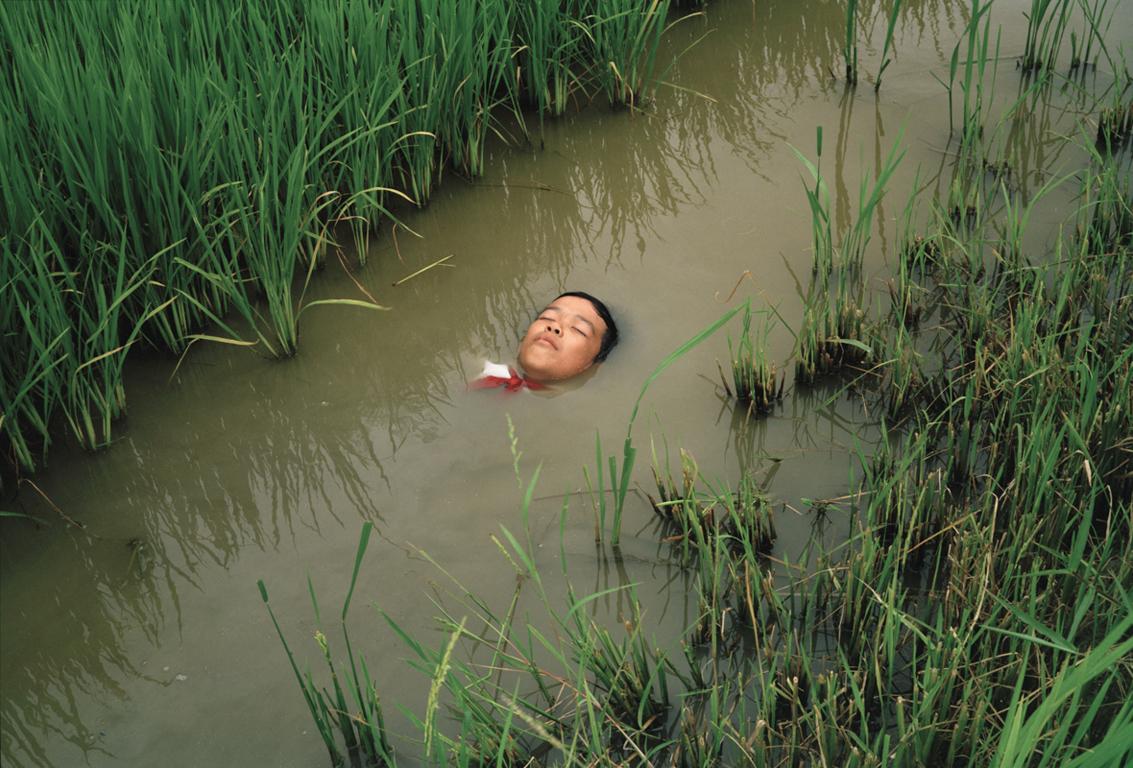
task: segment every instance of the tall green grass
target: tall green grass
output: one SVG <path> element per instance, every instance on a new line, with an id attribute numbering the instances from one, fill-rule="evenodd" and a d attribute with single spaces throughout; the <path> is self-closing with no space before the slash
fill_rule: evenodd
<path id="1" fill-rule="evenodd" d="M 301 4 L 275 0 L 236 4 L 202 0 L 178 5 L 145 2 L 0 5 L 0 47 L 5 65 L 0 76 L 0 155 L 3 161 L 0 316 L 6 321 L 0 352 L 5 362 L 0 397 L 6 460 L 30 471 L 44 461 L 61 417 L 84 447 L 99 447 L 113 440 L 113 423 L 126 409 L 121 373 L 130 349 L 142 346 L 180 354 L 197 341 L 223 341 L 282 358 L 296 353 L 304 310 L 321 305 L 381 309 L 370 297 L 310 302 L 304 295 L 314 272 L 351 232 L 357 240 L 404 203 L 424 205 L 446 167 L 471 176 L 482 172 L 487 139 L 526 133 L 524 105 L 552 115 L 603 92 L 613 104 L 641 105 L 652 93 L 658 46 L 668 2 L 500 2 L 480 3 L 330 0 Z"/>
<path id="2" fill-rule="evenodd" d="M 782 399 L 785 379 L 774 362 L 768 359 L 767 340 L 774 326 L 774 318 L 771 313 L 762 313 L 756 316 L 756 328 L 753 336 L 751 305 L 745 305 L 740 336 L 734 348 L 730 336 L 728 344 L 731 367 L 731 387 L 720 373 L 725 390 L 743 406 L 747 415 L 764 415 L 770 412 L 775 404 Z"/>
<path id="3" fill-rule="evenodd" d="M 885 71 L 892 62 L 889 54 L 892 49 L 897 22 L 902 6 L 902 0 L 892 0 L 890 11 L 887 21 L 885 40 L 884 40 L 881 54 L 882 60 L 880 64 L 874 86 L 875 92 L 879 91 Z"/>
<path id="4" fill-rule="evenodd" d="M 1069 17 L 1074 5 L 1072 0 L 1031 0 L 1030 7 L 1024 14 L 1027 24 L 1023 54 L 1020 61 L 1020 65 L 1024 73 L 1040 72 L 1053 67 L 1068 28 Z"/>
<path id="5" fill-rule="evenodd" d="M 267 590 L 262 580 L 258 582 L 259 592 L 282 644 L 318 733 L 327 749 L 332 765 L 341 765 L 348 759 L 353 766 L 362 761 L 366 766 L 393 765 L 392 751 L 386 734 L 381 701 L 364 658 L 355 659 L 347 629 L 346 620 L 359 572 L 372 529 L 372 523 L 366 523 L 363 527 L 355 557 L 351 580 L 344 599 L 340 620 L 342 634 L 347 652 L 349 676 L 343 679 L 339 676 L 329 642 L 321 627 L 316 630 L 314 638 L 325 661 L 333 689 L 333 695 L 327 688 L 316 685 L 309 670 L 302 673 L 271 607 Z M 314 587 L 309 583 L 309 590 L 317 623 L 321 624 L 319 607 Z"/>

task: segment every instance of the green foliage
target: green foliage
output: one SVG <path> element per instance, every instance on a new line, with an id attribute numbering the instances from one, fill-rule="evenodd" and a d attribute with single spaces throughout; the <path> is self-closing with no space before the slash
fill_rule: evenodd
<path id="1" fill-rule="evenodd" d="M 785 377 L 767 357 L 766 343 L 775 322 L 772 313 L 760 313 L 754 341 L 752 331 L 752 313 L 749 303 L 744 306 L 742 326 L 738 342 L 734 348 L 730 336 L 728 342 L 735 399 L 745 407 L 748 415 L 763 415 L 769 413 L 775 404 L 782 399 Z M 722 381 L 730 396 L 733 392 L 726 380 Z"/>
<path id="2" fill-rule="evenodd" d="M 342 635 L 346 646 L 350 677 L 342 679 L 338 673 L 328 639 L 322 629 L 315 629 L 314 638 L 326 663 L 334 694 L 315 683 L 310 671 L 300 673 L 298 665 L 272 609 L 264 581 L 258 581 L 259 591 L 288 659 L 316 728 L 328 751 L 332 765 L 343 765 L 348 755 L 352 766 L 360 760 L 367 766 L 394 765 L 392 752 L 387 738 L 380 698 L 364 659 L 360 658 L 356 661 L 347 630 L 346 620 L 362 562 L 372 530 L 372 523 L 367 522 L 362 528 L 351 578 L 343 604 L 340 618 Z M 316 620 L 321 623 L 314 585 L 308 579 L 308 585 Z M 344 685 L 349 692 L 354 706 L 349 701 Z"/>
<path id="3" fill-rule="evenodd" d="M 0 294 L 3 429 L 15 463 L 32 471 L 47 455 L 58 411 L 82 444 L 93 449 L 112 440 L 112 424 L 126 409 L 120 374 L 128 352 L 138 344 L 179 354 L 198 341 L 220 341 L 284 358 L 296 353 L 303 311 L 318 306 L 385 309 L 372 299 L 304 300 L 313 272 L 339 247 L 336 238 L 348 227 L 358 239 L 403 201 L 423 206 L 446 165 L 471 176 L 482 173 L 486 138 L 501 133 L 505 114 L 525 130 L 521 104 L 534 104 L 543 113 L 560 114 L 574 95 L 603 91 L 614 104 L 640 105 L 652 93 L 656 54 L 668 2 L 522 2 L 456 3 L 445 0 L 321 0 L 311 3 L 133 2 L 116 3 L 12 3 L 0 5 L 0 45 L 6 65 L 0 83 L 0 156 L 6 175 L 1 195 Z"/>

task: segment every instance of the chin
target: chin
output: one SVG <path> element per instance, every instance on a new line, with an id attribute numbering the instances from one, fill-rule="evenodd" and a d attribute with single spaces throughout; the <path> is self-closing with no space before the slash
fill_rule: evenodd
<path id="1" fill-rule="evenodd" d="M 553 370 L 549 370 L 543 367 L 536 365 L 529 367 L 523 364 L 521 359 L 520 364 L 525 374 L 531 379 L 542 382 L 547 382 L 558 381 L 569 377 L 574 374 L 566 374 Z"/>
<path id="2" fill-rule="evenodd" d="M 545 383 L 559 380 L 563 377 L 537 370 L 529 370 L 525 368 L 524 371 L 527 376 L 532 379 L 539 382 Z"/>

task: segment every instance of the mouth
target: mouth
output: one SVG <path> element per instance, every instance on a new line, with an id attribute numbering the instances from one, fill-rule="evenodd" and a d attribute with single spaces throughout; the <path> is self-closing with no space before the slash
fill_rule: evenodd
<path id="1" fill-rule="evenodd" d="M 547 346 L 555 350 L 558 350 L 558 345 L 556 341 L 551 337 L 546 335 L 542 335 L 536 339 L 535 344 L 542 344 Z"/>

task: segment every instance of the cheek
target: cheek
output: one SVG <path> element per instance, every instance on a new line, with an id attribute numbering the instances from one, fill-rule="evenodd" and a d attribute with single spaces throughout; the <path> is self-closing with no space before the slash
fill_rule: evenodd
<path id="1" fill-rule="evenodd" d="M 601 344 L 596 343 L 591 339 L 579 337 L 576 342 L 571 346 L 571 356 L 573 360 L 579 364 L 588 364 L 592 362 Z"/>

